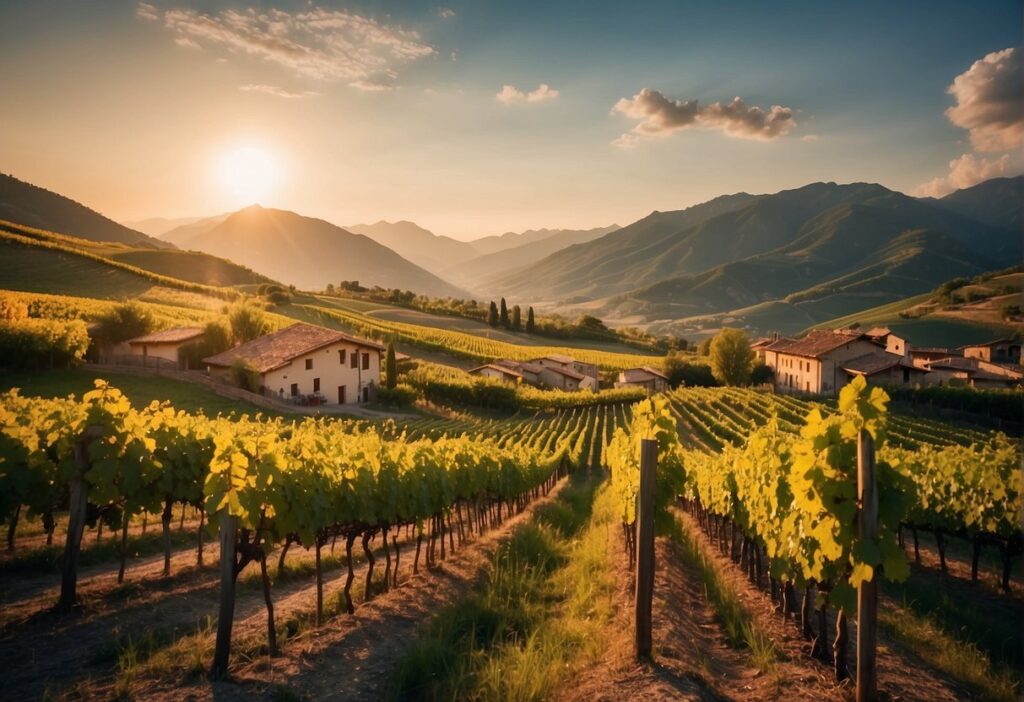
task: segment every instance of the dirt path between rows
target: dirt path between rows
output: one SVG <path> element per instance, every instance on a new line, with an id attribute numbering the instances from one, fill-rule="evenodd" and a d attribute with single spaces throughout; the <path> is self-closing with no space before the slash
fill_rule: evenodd
<path id="1" fill-rule="evenodd" d="M 213 682 L 202 680 L 138 681 L 132 691 L 137 699 L 172 702 L 187 700 L 216 700 L 220 702 L 237 700 L 274 699 L 283 685 L 294 696 L 311 700 L 379 700 L 398 665 L 424 623 L 437 612 L 462 598 L 486 569 L 498 547 L 516 527 L 530 518 L 537 506 L 553 500 L 567 482 L 563 478 L 547 496 L 531 503 L 523 512 L 507 519 L 501 526 L 475 538 L 429 573 L 411 574 L 412 550 L 404 549 L 400 587 L 358 606 L 354 615 L 337 615 L 323 626 L 305 631 L 286 643 L 280 656 L 270 659 L 263 655 L 247 663 L 234 657 L 231 682 Z M 259 589 L 239 594 L 236 603 L 235 640 L 265 635 L 265 614 Z M 311 611 L 315 604 L 315 584 L 310 577 L 286 592 L 275 592 L 275 612 L 279 622 L 295 613 Z M 338 576 L 325 580 L 325 597 L 338 587 Z M 215 612 L 216 591 L 211 592 L 204 612 Z M 109 690 L 109 682 L 93 688 L 101 699 Z"/>

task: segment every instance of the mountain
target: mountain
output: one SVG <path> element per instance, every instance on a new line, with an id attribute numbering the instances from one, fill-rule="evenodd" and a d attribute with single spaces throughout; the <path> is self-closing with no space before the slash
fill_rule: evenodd
<path id="1" fill-rule="evenodd" d="M 211 228 L 199 231 L 181 243 L 182 247 L 222 256 L 272 278 L 304 288 L 317 288 L 347 280 L 357 280 L 364 285 L 401 288 L 432 296 L 468 297 L 468 294 L 398 255 L 390 249 L 365 236 L 349 232 L 323 220 L 307 217 L 288 211 L 264 208 L 255 205 L 231 214 Z"/>
<path id="2" fill-rule="evenodd" d="M 473 258 L 448 268 L 442 269 L 441 273 L 445 278 L 465 287 L 475 290 L 479 289 L 484 292 L 495 292 L 477 284 L 481 281 L 487 281 L 506 272 L 530 265 L 563 248 L 594 240 L 619 229 L 618 224 L 586 230 L 531 230 L 515 237 L 527 237 L 527 242 L 505 249 Z M 542 232 L 547 235 L 540 238 L 533 236 Z M 471 242 L 477 246 L 477 241 Z M 500 289 L 495 293 L 500 295 Z"/>
<path id="3" fill-rule="evenodd" d="M 1024 224 L 1024 175 L 1010 178 L 995 178 L 965 189 L 958 190 L 940 199 L 930 199 L 931 203 L 941 208 L 996 226 L 1013 229 L 1020 232 Z"/>
<path id="4" fill-rule="evenodd" d="M 91 209 L 68 198 L 0 172 L 0 219 L 44 230 L 56 232 L 94 241 L 104 241 L 156 248 L 165 247 L 169 245 L 111 220 Z"/>
<path id="5" fill-rule="evenodd" d="M 437 235 L 412 222 L 407 221 L 387 222 L 382 220 L 374 224 L 358 224 L 345 227 L 348 231 L 364 235 L 389 248 L 408 260 L 427 270 L 437 273 L 450 266 L 462 263 L 479 254 L 471 243 L 456 240 L 446 236 Z"/>
<path id="6" fill-rule="evenodd" d="M 590 243 L 564 249 L 533 265 L 493 281 L 511 297 L 530 296 L 533 300 L 578 302 L 623 294 L 677 278 L 702 275 L 726 264 L 762 257 L 753 263 L 781 267 L 770 280 L 745 280 L 751 295 L 762 300 L 784 292 L 788 294 L 827 281 L 849 268 L 849 262 L 881 254 L 880 248 L 904 232 L 923 230 L 944 234 L 975 256 L 974 263 L 1018 260 L 1021 252 L 1021 238 L 1009 229 L 996 227 L 873 184 L 818 183 L 770 195 L 753 196 L 744 194 L 727 196 L 679 212 L 655 213 L 633 224 Z M 802 278 L 796 265 L 803 263 L 810 277 Z"/>
<path id="7" fill-rule="evenodd" d="M 197 219 L 170 229 L 159 236 L 161 240 L 183 249 L 195 248 L 190 245 L 193 240 L 203 236 L 227 219 L 233 212 L 210 217 Z"/>
<path id="8" fill-rule="evenodd" d="M 585 230 L 545 229 L 528 230 L 520 233 L 512 232 L 475 239 L 471 243 L 479 255 L 484 256 L 544 241 L 548 243 L 548 248 L 552 252 L 570 245 L 595 239 L 619 228 L 617 224 L 606 227 L 601 227 Z"/>
<path id="9" fill-rule="evenodd" d="M 173 229 L 194 223 L 204 218 L 196 217 L 174 218 L 153 217 L 140 220 L 122 222 L 123 225 L 129 228 L 143 233 L 151 237 L 159 237 Z"/>

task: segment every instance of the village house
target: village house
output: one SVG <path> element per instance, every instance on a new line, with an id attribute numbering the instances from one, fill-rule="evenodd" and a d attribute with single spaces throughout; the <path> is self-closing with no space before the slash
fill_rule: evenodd
<path id="1" fill-rule="evenodd" d="M 868 330 L 863 334 L 869 339 L 885 348 L 886 352 L 902 356 L 907 356 L 911 353 L 912 349 L 911 345 L 903 338 L 895 334 L 888 327 L 876 327 Z"/>
<path id="2" fill-rule="evenodd" d="M 240 359 L 260 375 L 263 393 L 283 399 L 329 405 L 355 404 L 372 400 L 380 384 L 382 345 L 338 331 L 304 323 L 298 323 L 271 334 L 265 335 L 217 355 L 203 359 L 211 375 L 227 377 L 235 363 Z"/>
<path id="3" fill-rule="evenodd" d="M 869 383 L 891 385 L 920 385 L 925 381 L 928 371 L 915 365 L 906 357 L 895 353 L 886 352 L 882 353 L 871 353 L 842 363 L 841 367 L 850 380 L 862 375 Z"/>
<path id="4" fill-rule="evenodd" d="M 967 386 L 982 389 L 1014 387 L 1021 384 L 1024 374 L 1019 366 L 1015 367 L 1010 364 L 994 363 L 975 357 L 951 356 L 946 358 L 930 361 L 923 366 L 927 373 L 925 377 L 928 384 L 941 385 Z"/>
<path id="5" fill-rule="evenodd" d="M 139 358 L 143 366 L 183 368 L 187 365 L 181 353 L 183 346 L 199 341 L 204 335 L 203 329 L 194 327 L 174 327 L 130 339 L 125 342 L 129 348 L 131 355 Z"/>
<path id="6" fill-rule="evenodd" d="M 659 370 L 648 367 L 640 367 L 620 371 L 615 386 L 617 388 L 640 387 L 644 389 L 648 396 L 669 390 L 669 378 Z"/>
<path id="7" fill-rule="evenodd" d="M 500 361 L 495 363 L 485 364 L 469 370 L 469 374 L 484 377 L 492 378 L 506 382 L 517 384 L 523 382 L 524 378 L 522 373 L 514 368 L 500 364 Z"/>
<path id="8" fill-rule="evenodd" d="M 567 390 L 586 389 L 596 391 L 598 387 L 598 368 L 595 364 L 591 364 L 578 361 L 568 356 L 554 354 L 530 360 L 529 364 L 541 367 L 540 382 L 546 385 Z"/>
<path id="9" fill-rule="evenodd" d="M 1021 342 L 1007 339 L 1000 339 L 982 344 L 966 345 L 962 347 L 963 356 L 967 358 L 974 358 L 991 363 L 1020 364 L 1021 358 Z"/>
<path id="10" fill-rule="evenodd" d="M 912 346 L 909 353 L 911 361 L 915 366 L 921 367 L 925 367 L 931 362 L 959 355 L 954 351 L 945 347 L 926 347 Z"/>
<path id="11" fill-rule="evenodd" d="M 859 331 L 851 330 L 814 330 L 801 339 L 781 338 L 763 348 L 765 364 L 773 369 L 775 389 L 780 392 L 796 392 L 818 394 L 835 394 L 853 377 L 844 369 L 844 364 L 863 371 L 867 356 L 885 356 L 886 350 Z"/>

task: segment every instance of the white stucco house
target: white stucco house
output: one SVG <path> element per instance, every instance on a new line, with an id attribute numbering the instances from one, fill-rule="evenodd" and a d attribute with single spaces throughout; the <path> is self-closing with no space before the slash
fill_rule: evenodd
<path id="1" fill-rule="evenodd" d="M 236 360 L 242 359 L 261 376 L 263 394 L 298 401 L 306 399 L 327 405 L 355 404 L 372 400 L 380 384 L 381 357 L 386 348 L 375 342 L 338 331 L 304 323 L 298 323 L 203 360 L 211 375 L 227 376 Z"/>

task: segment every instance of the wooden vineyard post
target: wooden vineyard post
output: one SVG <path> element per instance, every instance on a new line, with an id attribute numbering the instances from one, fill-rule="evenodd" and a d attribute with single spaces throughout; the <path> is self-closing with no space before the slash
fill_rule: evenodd
<path id="1" fill-rule="evenodd" d="M 877 682 L 876 659 L 878 576 L 877 568 L 870 579 L 862 582 L 858 589 L 856 672 L 856 702 L 874 702 L 877 698 Z M 858 498 L 859 502 L 858 527 L 858 537 L 861 543 L 878 540 L 878 499 L 875 466 L 874 443 L 870 434 L 862 428 L 858 438 Z"/>
<path id="2" fill-rule="evenodd" d="M 237 525 L 237 517 L 224 512 L 221 516 L 220 529 L 220 599 L 214 659 L 212 673 L 214 677 L 224 677 L 227 673 L 232 631 L 235 599 L 235 581 Z"/>
<path id="3" fill-rule="evenodd" d="M 66 614 L 72 609 L 76 601 L 77 579 L 77 571 L 86 516 L 88 493 L 88 486 L 84 477 L 89 468 L 88 450 L 92 440 L 101 435 L 103 430 L 101 426 L 89 426 L 74 447 L 75 476 L 69 481 L 69 521 L 67 530 L 62 568 L 61 592 L 57 607 L 59 613 Z"/>
<path id="4" fill-rule="evenodd" d="M 650 658 L 652 651 L 652 604 L 654 584 L 655 555 L 654 548 L 654 507 L 657 455 L 657 441 L 645 438 L 641 443 L 640 475 L 636 514 L 636 582 L 635 605 L 635 650 L 637 658 Z"/>

